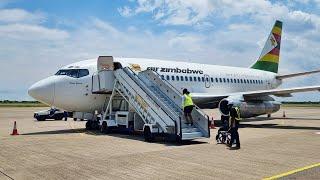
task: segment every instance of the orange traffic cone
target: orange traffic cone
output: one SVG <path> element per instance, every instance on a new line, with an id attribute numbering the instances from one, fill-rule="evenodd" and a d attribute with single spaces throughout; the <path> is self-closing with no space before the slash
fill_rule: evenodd
<path id="1" fill-rule="evenodd" d="M 284 110 L 283 113 L 283 118 L 286 118 L 286 115 Z"/>
<path id="2" fill-rule="evenodd" d="M 13 131 L 11 135 L 19 135 L 18 130 L 17 132 L 17 128 L 16 121 L 14 121 L 14 126 Z"/>
<path id="3" fill-rule="evenodd" d="M 213 116 L 211 122 L 210 127 L 211 129 L 215 129 L 215 126 Z"/>

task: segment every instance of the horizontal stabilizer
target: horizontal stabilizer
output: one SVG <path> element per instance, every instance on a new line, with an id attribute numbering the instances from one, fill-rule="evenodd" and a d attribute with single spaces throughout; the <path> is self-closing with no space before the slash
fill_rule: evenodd
<path id="1" fill-rule="evenodd" d="M 317 73 L 320 73 L 320 70 L 313 70 L 315 71 L 310 71 L 306 72 L 296 73 L 284 75 L 280 75 L 276 76 L 276 79 L 282 80 L 283 79 L 294 77 L 306 75 Z"/>

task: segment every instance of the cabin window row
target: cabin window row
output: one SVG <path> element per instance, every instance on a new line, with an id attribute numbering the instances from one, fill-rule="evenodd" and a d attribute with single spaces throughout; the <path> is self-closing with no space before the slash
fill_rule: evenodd
<path id="1" fill-rule="evenodd" d="M 249 79 L 242 79 L 224 78 L 218 78 L 200 77 L 192 76 L 194 77 L 188 76 L 173 76 L 165 75 L 167 76 L 161 75 L 161 77 L 163 80 L 165 79 L 169 81 L 188 81 L 193 82 L 191 81 L 198 82 L 203 82 L 207 81 L 207 82 L 211 81 L 212 83 L 216 82 L 217 83 L 236 83 L 253 84 L 263 84 L 263 80 Z"/>

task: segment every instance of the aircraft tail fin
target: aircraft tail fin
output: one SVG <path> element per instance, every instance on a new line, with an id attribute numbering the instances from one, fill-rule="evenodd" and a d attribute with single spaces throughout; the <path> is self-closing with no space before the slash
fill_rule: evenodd
<path id="1" fill-rule="evenodd" d="M 274 25 L 270 34 L 262 50 L 261 54 L 259 58 L 250 68 L 262 70 L 277 73 L 278 71 L 279 60 L 280 50 L 281 38 L 282 26 L 282 22 L 278 20 L 277 20 Z"/>

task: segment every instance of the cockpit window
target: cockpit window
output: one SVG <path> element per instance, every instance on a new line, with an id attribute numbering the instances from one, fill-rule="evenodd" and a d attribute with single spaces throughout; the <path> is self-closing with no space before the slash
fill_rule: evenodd
<path id="1" fill-rule="evenodd" d="M 78 76 L 79 78 L 82 77 L 89 75 L 89 71 L 86 69 L 79 69 Z"/>
<path id="2" fill-rule="evenodd" d="M 89 75 L 89 70 L 87 69 L 61 69 L 63 70 L 59 70 L 55 75 L 64 75 L 75 78 L 79 78 Z"/>

